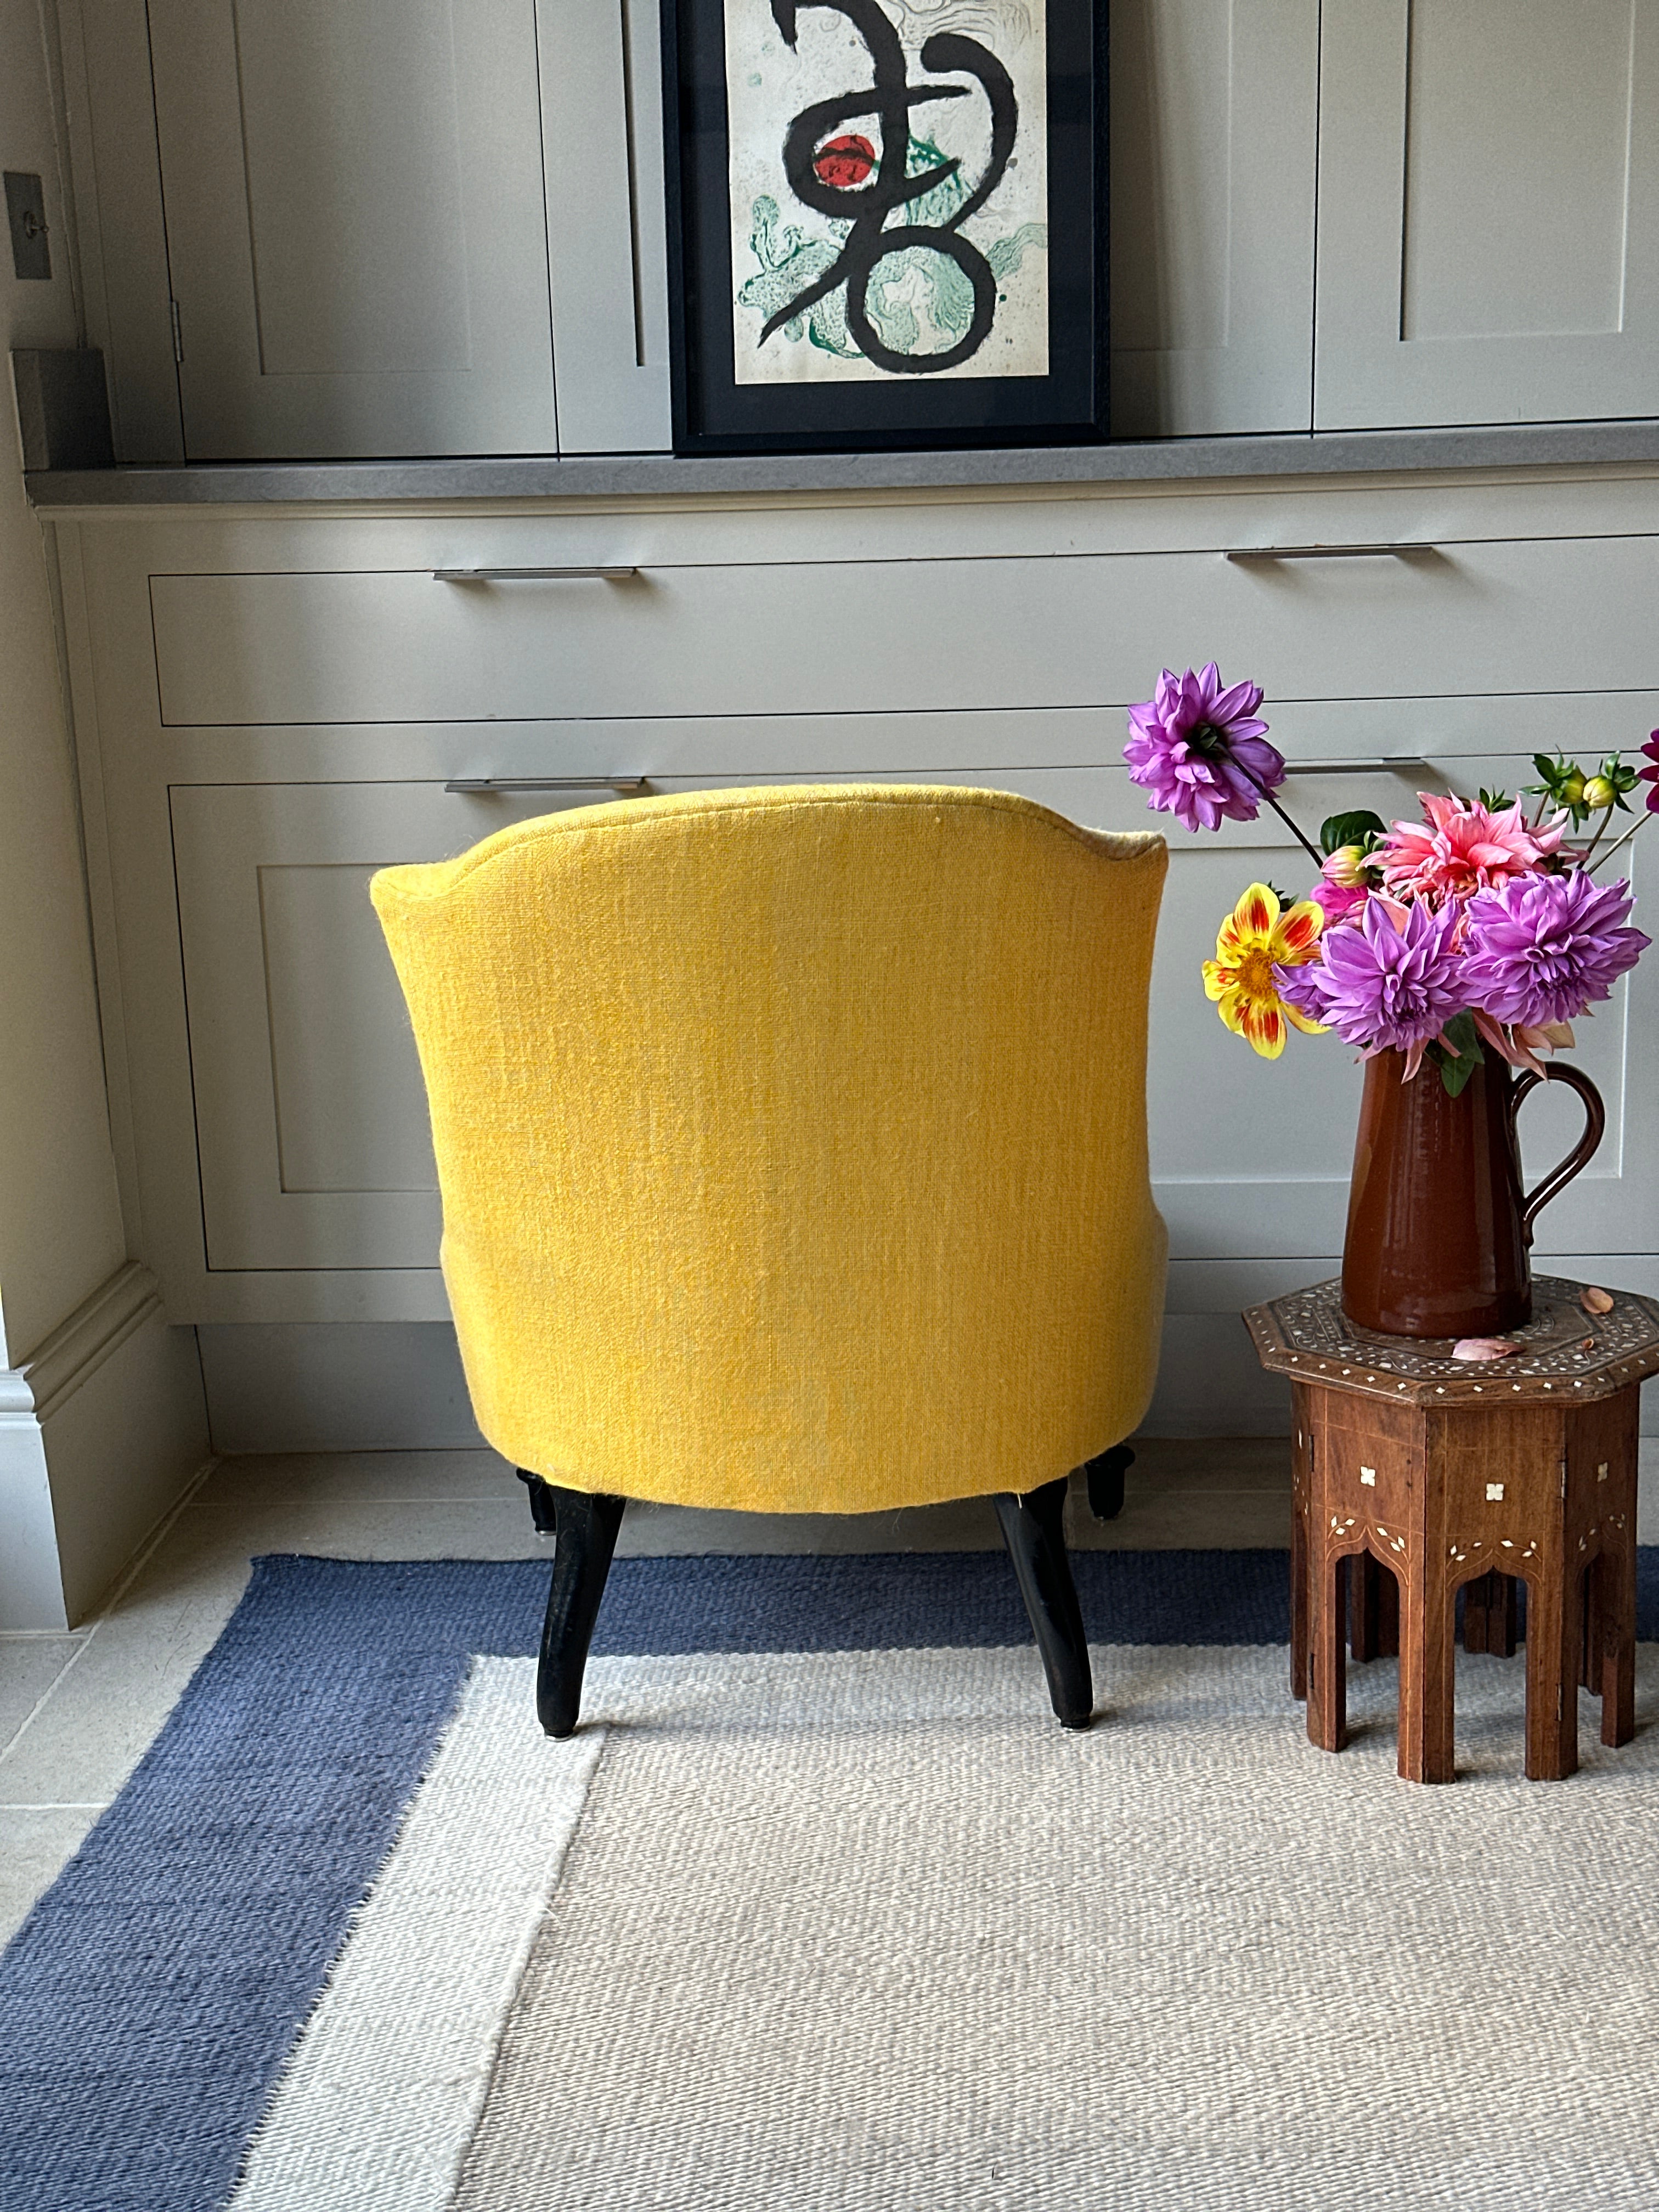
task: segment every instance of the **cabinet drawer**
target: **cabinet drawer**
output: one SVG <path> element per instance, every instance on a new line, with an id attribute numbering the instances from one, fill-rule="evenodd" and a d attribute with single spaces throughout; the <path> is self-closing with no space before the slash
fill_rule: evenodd
<path id="1" fill-rule="evenodd" d="M 198 1174 L 182 1163 L 173 1187 L 198 1201 L 209 1271 L 416 1269 L 435 1266 L 440 1218 L 422 1081 L 404 1006 L 367 890 L 376 866 L 454 854 L 514 819 L 549 810 L 547 796 L 476 799 L 414 783 L 179 786 L 171 799 Z M 1148 1086 L 1152 1171 L 1176 1257 L 1328 1256 L 1340 1247 L 1361 1069 L 1338 1041 L 1296 1039 L 1279 1064 L 1264 1063 L 1223 1030 L 1199 981 L 1219 921 L 1253 875 L 1300 888 L 1310 871 L 1268 817 L 1218 841 L 1175 837 L 1155 962 Z M 1594 1166 L 1541 1220 L 1540 1248 L 1553 1251 L 1650 1251 L 1659 1237 L 1659 960 L 1645 964 L 1583 1030 L 1577 1058 L 1601 1083 L 1609 1107 L 1609 1136 Z M 1073 818 L 1114 829 L 1146 826 L 1141 798 L 1119 770 L 996 771 L 944 780 L 1019 790 Z M 1537 1176 L 1574 1141 L 1577 1103 L 1552 1092 L 1528 1103 L 1522 1122 L 1529 1178 Z M 1312 805 L 1382 799 L 1363 778 L 1310 791 Z M 1524 763 L 1493 757 L 1468 764 L 1482 781 L 1515 783 Z"/>
<path id="2" fill-rule="evenodd" d="M 488 583 L 443 583 L 425 569 L 152 575 L 150 594 L 162 722 L 178 727 L 1075 707 L 1144 697 L 1159 667 L 1214 656 L 1231 674 L 1248 670 L 1279 701 L 1636 689 L 1659 682 L 1659 647 L 1644 611 L 1659 594 L 1659 537 L 1455 541 L 1413 555 L 1239 562 L 1218 551 L 652 566 L 618 581 L 579 575 Z"/>
<path id="3" fill-rule="evenodd" d="M 436 1265 L 440 1217 L 424 1094 L 410 1024 L 367 889 L 374 871 L 389 863 L 445 859 L 515 820 L 555 810 L 548 794 L 483 799 L 447 793 L 441 783 L 187 785 L 170 793 L 204 1241 L 209 1270 L 398 1269 Z M 1126 780 L 1103 771 L 1068 771 L 1005 780 L 1073 816 L 1100 815 Z M 198 1178 L 179 1176 L 174 1188 L 193 1190 Z M 708 787 L 684 780 L 673 790 Z"/>

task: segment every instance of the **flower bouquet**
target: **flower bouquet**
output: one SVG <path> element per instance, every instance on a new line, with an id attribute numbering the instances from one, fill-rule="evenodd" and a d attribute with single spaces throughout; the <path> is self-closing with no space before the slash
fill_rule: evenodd
<path id="1" fill-rule="evenodd" d="M 1266 882 L 1251 883 L 1222 926 L 1203 982 L 1224 1023 L 1267 1059 L 1281 1055 L 1291 1031 L 1336 1034 L 1358 1049 L 1369 1065 L 1343 1276 L 1349 1317 L 1411 1335 L 1460 1335 L 1518 1325 L 1530 1312 L 1527 1253 L 1534 1212 L 1589 1156 L 1601 1131 L 1601 1103 L 1583 1073 L 1545 1063 L 1574 1039 L 1571 1024 L 1604 1000 L 1651 941 L 1628 921 L 1633 901 L 1627 880 L 1597 881 L 1601 868 L 1659 807 L 1659 731 L 1650 735 L 1640 769 L 1612 755 L 1592 773 L 1561 757 L 1534 756 L 1540 782 L 1518 797 L 1420 795 L 1422 818 L 1387 823 L 1367 810 L 1327 818 L 1315 843 L 1279 803 L 1287 766 L 1259 714 L 1263 692 L 1252 682 L 1224 687 L 1213 662 L 1199 672 L 1164 672 L 1153 699 L 1129 708 L 1128 772 L 1150 802 L 1195 830 L 1255 819 L 1264 804 L 1281 817 L 1319 872 L 1306 898 L 1294 901 Z M 1522 1097 L 1547 1074 L 1585 1096 L 1591 1134 L 1528 1206 L 1522 1203 L 1513 1118 Z M 1615 815 L 1644 781 L 1646 809 L 1595 858 Z M 1436 1072 L 1437 1109 L 1417 1079 L 1425 1057 Z M 1446 1112 L 1468 1092 L 1467 1113 Z"/>

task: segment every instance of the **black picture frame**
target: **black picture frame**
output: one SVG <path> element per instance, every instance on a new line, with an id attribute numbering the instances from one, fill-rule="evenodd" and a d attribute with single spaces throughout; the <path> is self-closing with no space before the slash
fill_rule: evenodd
<path id="1" fill-rule="evenodd" d="M 1049 373 L 1041 376 L 894 375 L 880 380 L 738 385 L 735 375 L 724 0 L 662 0 L 672 429 L 675 452 L 687 456 L 1102 443 L 1109 434 L 1108 370 L 1107 0 L 1046 0 Z M 800 6 L 839 7 L 841 0 L 798 0 Z"/>

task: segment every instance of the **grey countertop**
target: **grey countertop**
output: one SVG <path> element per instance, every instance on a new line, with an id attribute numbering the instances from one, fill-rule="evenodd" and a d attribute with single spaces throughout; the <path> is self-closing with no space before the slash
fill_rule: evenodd
<path id="1" fill-rule="evenodd" d="M 220 464 L 33 472 L 25 477 L 30 500 L 41 510 L 566 499 L 878 492 L 910 489 L 1082 487 L 1215 479 L 1659 463 L 1659 417 L 1597 422 L 1162 440 L 1073 447 L 683 459 L 665 454 Z"/>

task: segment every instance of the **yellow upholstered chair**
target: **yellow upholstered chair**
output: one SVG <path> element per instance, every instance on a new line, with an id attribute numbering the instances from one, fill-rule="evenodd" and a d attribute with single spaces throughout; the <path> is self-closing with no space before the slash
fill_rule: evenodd
<path id="1" fill-rule="evenodd" d="M 408 1002 L 428 1089 L 444 1212 L 443 1267 L 474 1409 L 483 1436 L 530 1479 L 532 1504 L 557 1539 L 538 1705 L 550 1734 L 574 1728 L 588 1643 L 626 1498 L 769 1512 L 857 1512 L 994 1493 L 1062 1721 L 1089 1724 L 1088 1653 L 1059 1521 L 1068 1471 L 1111 1453 L 1146 1411 L 1156 1366 L 1167 1239 L 1148 1184 L 1145 1089 L 1149 973 L 1166 852 L 1160 837 L 1091 833 L 1019 797 L 967 788 L 838 786 L 727 791 L 605 804 L 515 824 L 451 861 L 382 870 L 372 892 Z"/>

